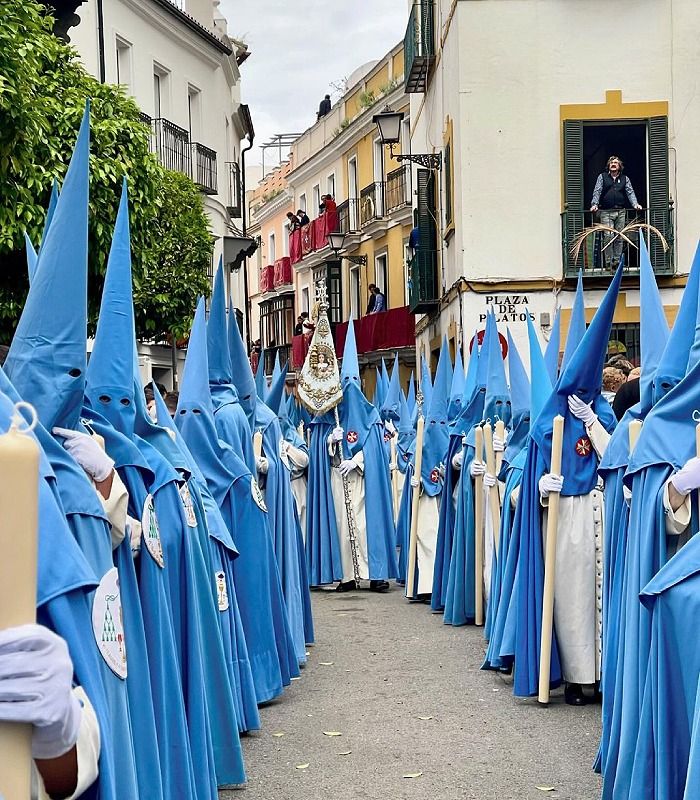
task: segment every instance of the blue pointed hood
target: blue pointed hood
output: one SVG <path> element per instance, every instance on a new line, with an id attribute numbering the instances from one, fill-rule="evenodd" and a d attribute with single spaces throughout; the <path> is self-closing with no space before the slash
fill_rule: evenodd
<path id="1" fill-rule="evenodd" d="M 564 353 L 561 366 L 561 371 L 563 371 L 570 360 L 583 337 L 586 329 L 585 314 L 585 304 L 583 288 L 582 273 L 579 269 L 576 291 L 569 326 Z"/>
<path id="2" fill-rule="evenodd" d="M 529 313 L 527 319 L 530 361 L 530 410 L 531 426 L 537 418 L 547 402 L 552 392 L 552 385 L 549 368 L 546 362 L 546 358 L 542 353 L 536 331 Z"/>
<path id="3" fill-rule="evenodd" d="M 395 354 L 394 364 L 386 396 L 380 410 L 380 415 L 383 420 L 391 420 L 395 422 L 399 420 L 401 411 L 400 406 L 401 392 L 399 376 L 399 369 L 398 354 Z"/>
<path id="4" fill-rule="evenodd" d="M 380 360 L 381 364 L 381 369 L 380 373 L 382 390 L 382 402 L 379 407 L 380 409 L 387 395 L 389 388 L 390 381 L 386 365 L 383 356 Z"/>
<path id="5" fill-rule="evenodd" d="M 408 391 L 406 398 L 407 406 L 412 416 L 415 408 L 416 400 L 416 391 L 415 378 L 413 370 L 412 370 L 409 382 Z"/>
<path id="6" fill-rule="evenodd" d="M 33 404 L 44 427 L 49 431 L 55 426 L 74 428 L 78 421 L 83 399 L 86 362 L 87 315 L 87 263 L 90 125 L 88 103 L 83 117 L 75 147 L 52 223 L 43 242 L 34 277 L 5 364 L 6 373 L 21 396 Z"/>
<path id="7" fill-rule="evenodd" d="M 515 342 L 513 339 L 509 329 L 507 330 L 508 350 L 508 360 L 509 382 L 512 414 L 514 419 L 520 416 L 524 413 L 530 411 L 530 383 L 523 363 Z"/>
<path id="8" fill-rule="evenodd" d="M 55 212 L 59 195 L 57 180 L 54 178 L 48 207 L 41 239 L 41 245 L 46 241 L 47 234 Z M 34 277 L 38 258 L 38 254 L 33 245 L 27 233 L 25 231 L 25 242 L 27 257 L 28 277 L 30 285 Z"/>
<path id="9" fill-rule="evenodd" d="M 677 315 L 653 378 L 652 393 L 652 403 L 655 404 L 680 382 L 686 373 L 691 348 L 693 344 L 698 313 L 698 298 L 700 290 L 700 243 L 699 241 Z"/>
<path id="10" fill-rule="evenodd" d="M 345 391 L 345 388 L 351 381 L 360 387 L 360 377 L 359 366 L 354 327 L 354 322 L 351 316 L 348 325 L 344 348 L 342 362 L 342 367 L 340 375 L 341 386 Z"/>
<path id="11" fill-rule="evenodd" d="M 213 406 L 209 386 L 209 372 L 204 299 L 200 296 L 197 306 L 189 338 L 184 369 L 180 385 L 178 400 L 178 405 L 193 406 L 207 410 L 213 416 Z"/>
<path id="12" fill-rule="evenodd" d="M 220 260 L 215 279 L 213 292 L 210 303 L 210 310 L 207 325 L 207 338 L 209 373 L 209 380 L 211 385 L 232 385 L 231 366 L 228 338 L 226 304 L 226 293 L 223 264 Z"/>
<path id="13" fill-rule="evenodd" d="M 273 380 L 267 397 L 265 401 L 269 408 L 277 415 L 279 412 L 280 405 L 285 395 L 285 391 L 286 379 L 288 371 L 288 364 L 286 364 L 282 370 L 277 369 L 278 374 Z"/>
<path id="14" fill-rule="evenodd" d="M 448 414 L 449 396 L 451 380 L 451 361 L 446 337 L 444 336 L 434 382 L 429 406 L 425 421 L 421 474 L 424 491 L 430 496 L 434 496 L 442 490 L 442 483 L 437 473 L 438 468 L 445 459 L 449 443 Z"/>
<path id="15" fill-rule="evenodd" d="M 274 362 L 273 369 L 271 377 L 270 389 L 272 386 L 279 377 L 281 373 L 281 366 L 279 356 L 279 352 L 275 357 Z"/>
<path id="16" fill-rule="evenodd" d="M 385 396 L 383 381 L 379 367 L 375 367 L 375 388 L 372 400 L 371 401 L 373 405 L 377 408 L 377 410 L 381 409 Z"/>
<path id="17" fill-rule="evenodd" d="M 420 390 L 423 396 L 423 415 L 426 415 L 431 403 L 432 391 L 433 386 L 429 366 L 424 356 L 421 356 L 421 369 Z"/>
<path id="18" fill-rule="evenodd" d="M 492 424 L 497 420 L 502 420 L 506 427 L 510 426 L 512 416 L 511 409 L 511 400 L 506 379 L 502 350 L 495 320 L 493 318 L 491 326 L 486 330 L 489 334 L 487 363 L 488 371 L 484 409 L 484 418 L 491 420 Z"/>
<path id="19" fill-rule="evenodd" d="M 34 276 L 38 259 L 38 254 L 26 230 L 24 234 L 27 266 L 28 277 L 30 286 Z"/>
<path id="20" fill-rule="evenodd" d="M 264 401 L 266 398 L 268 390 L 267 382 L 264 370 L 265 354 L 265 350 L 261 348 L 257 368 L 254 377 L 257 397 Z"/>
<path id="21" fill-rule="evenodd" d="M 250 363 L 236 318 L 232 301 L 229 301 L 228 330 L 229 351 L 231 362 L 231 375 L 234 385 L 237 390 L 239 402 L 246 414 L 252 431 L 255 426 L 255 409 L 257 398 L 255 383 Z"/>
<path id="22" fill-rule="evenodd" d="M 641 357 L 640 400 L 642 414 L 646 415 L 653 404 L 653 381 L 669 337 L 669 328 L 644 237 L 640 234 L 640 323 Z"/>
<path id="23" fill-rule="evenodd" d="M 135 326 L 132 292 L 131 261 L 127 186 L 124 181 L 106 272 L 96 333 L 87 372 L 87 382 L 85 394 L 92 408 L 111 423 L 114 427 L 129 438 L 133 435 L 135 418 L 134 359 Z"/>
<path id="24" fill-rule="evenodd" d="M 461 347 L 458 345 L 456 349 L 455 363 L 452 378 L 448 411 L 449 420 L 454 420 L 459 414 L 461 410 L 465 386 L 465 376 L 461 353 Z"/>
<path id="25" fill-rule="evenodd" d="M 568 408 L 568 395 L 575 394 L 587 403 L 592 403 L 592 407 L 604 427 L 610 431 L 614 430 L 615 420 L 609 403 L 601 396 L 602 370 L 607 352 L 609 336 L 622 277 L 623 266 L 621 262 L 582 340 L 566 368 L 562 372 L 548 400 L 537 419 L 531 426 L 531 435 L 547 464 L 551 461 L 552 422 L 555 415 L 560 414 L 565 417 L 562 457 L 562 473 L 564 477 L 562 496 L 574 496 L 587 494 L 596 486 L 598 462 L 583 423 L 572 415 Z"/>
<path id="26" fill-rule="evenodd" d="M 478 341 L 476 332 L 472 341 L 472 346 L 466 373 L 463 394 L 462 406 L 464 407 L 469 401 L 477 388 L 477 376 L 479 369 L 479 361 L 480 357 Z"/>
<path id="27" fill-rule="evenodd" d="M 557 308 L 554 316 L 554 320 L 545 352 L 544 357 L 550 379 L 551 386 L 555 384 L 557 379 L 559 370 L 559 359 L 561 335 L 561 308 Z"/>

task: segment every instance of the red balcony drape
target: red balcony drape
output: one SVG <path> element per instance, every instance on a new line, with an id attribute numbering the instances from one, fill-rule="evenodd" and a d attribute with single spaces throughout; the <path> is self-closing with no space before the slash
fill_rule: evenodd
<path id="1" fill-rule="evenodd" d="M 357 347 L 358 353 L 365 353 L 377 350 L 402 348 L 415 345 L 415 318 L 406 306 L 389 310 L 381 313 L 368 315 L 354 322 Z M 342 357 L 347 331 L 348 322 L 339 324 L 336 328 L 335 337 L 336 348 L 338 355 Z"/>

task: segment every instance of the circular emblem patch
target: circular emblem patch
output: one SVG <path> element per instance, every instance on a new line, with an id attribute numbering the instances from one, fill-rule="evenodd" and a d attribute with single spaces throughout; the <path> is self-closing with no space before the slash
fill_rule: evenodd
<path id="1" fill-rule="evenodd" d="M 575 444 L 575 450 L 577 455 L 581 457 L 586 457 L 590 455 L 592 447 L 591 443 L 589 438 L 584 436 L 579 439 Z"/>
<path id="2" fill-rule="evenodd" d="M 229 606 L 229 601 L 227 589 L 226 576 L 223 571 L 215 572 L 215 581 L 217 597 L 218 610 L 222 612 L 228 610 Z"/>
<path id="3" fill-rule="evenodd" d="M 359 437 L 357 432 L 353 430 L 349 430 L 346 435 L 346 439 L 349 444 L 353 444 L 357 442 Z"/>
<path id="4" fill-rule="evenodd" d="M 439 482 L 440 478 L 440 474 L 439 469 L 435 468 L 431 471 L 430 475 L 430 479 L 432 483 L 436 484 Z"/>
<path id="5" fill-rule="evenodd" d="M 127 676 L 127 664 L 126 651 L 118 575 L 117 569 L 113 567 L 102 578 L 95 592 L 92 609 L 92 620 L 94 636 L 100 653 L 109 667 L 120 679 L 125 680 Z"/>
<path id="6" fill-rule="evenodd" d="M 153 497 L 149 494 L 145 499 L 142 515 L 142 537 L 148 551 L 159 567 L 164 568 L 164 560 L 158 522 L 155 511 Z"/>

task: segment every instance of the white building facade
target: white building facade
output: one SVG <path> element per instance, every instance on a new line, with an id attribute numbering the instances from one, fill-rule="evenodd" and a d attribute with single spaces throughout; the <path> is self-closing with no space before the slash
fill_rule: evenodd
<path id="1" fill-rule="evenodd" d="M 527 353 L 526 308 L 547 340 L 555 308 L 562 307 L 562 351 L 579 267 L 583 270 L 587 319 L 591 319 L 611 275 L 604 262 L 602 234 L 587 237 L 576 259 L 570 254 L 576 235 L 598 220 L 589 210 L 596 178 L 612 153 L 621 157 L 644 211 L 627 217 L 652 224 L 665 235 L 669 250 L 652 234 L 651 256 L 669 319 L 673 319 L 700 234 L 700 197 L 695 190 L 700 173 L 699 104 L 694 88 L 700 57 L 694 43 L 700 27 L 700 4 L 689 0 L 579 0 L 565 4 L 556 0 L 426 0 L 410 4 L 406 44 L 406 82 L 411 95 L 411 152 L 442 154 L 442 169 L 415 176 L 422 256 L 414 266 L 412 308 L 425 316 L 417 317 L 418 347 L 433 353 L 445 333 L 466 349 L 475 330 L 482 328 L 487 307 L 494 306 L 502 334 L 507 323 L 521 352 Z M 613 336 L 635 361 L 639 353 L 638 250 L 625 247 L 627 271 L 617 308 Z"/>

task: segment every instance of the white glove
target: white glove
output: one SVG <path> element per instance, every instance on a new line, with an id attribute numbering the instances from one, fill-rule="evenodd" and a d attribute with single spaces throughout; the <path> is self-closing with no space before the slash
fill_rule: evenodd
<path id="1" fill-rule="evenodd" d="M 454 469 L 461 470 L 463 465 L 464 457 L 464 450 L 462 449 L 456 453 L 452 460 L 452 465 Z"/>
<path id="2" fill-rule="evenodd" d="M 486 466 L 485 462 L 475 459 L 471 461 L 470 470 L 470 474 L 472 478 L 480 477 L 485 475 L 486 471 Z"/>
<path id="3" fill-rule="evenodd" d="M 496 476 L 490 473 L 486 472 L 483 477 L 483 485 L 488 488 L 495 486 L 497 481 Z"/>
<path id="4" fill-rule="evenodd" d="M 505 452 L 506 442 L 506 438 L 502 438 L 494 433 L 493 438 L 493 448 L 495 453 L 501 452 Z"/>
<path id="5" fill-rule="evenodd" d="M 127 514 L 126 525 L 130 540 L 132 556 L 134 558 L 140 553 L 142 538 L 142 523 L 138 520 L 128 515 Z"/>
<path id="6" fill-rule="evenodd" d="M 81 720 L 81 706 L 72 691 L 73 666 L 65 641 L 48 629 L 39 625 L 25 625 L 0 631 L 0 721 L 28 723 L 33 725 L 32 754 L 34 758 L 45 759 L 56 758 L 68 752 L 76 744 Z"/>
<path id="7" fill-rule="evenodd" d="M 396 431 L 395 425 L 391 419 L 389 419 L 385 421 L 385 427 L 387 431 L 393 435 Z"/>
<path id="8" fill-rule="evenodd" d="M 592 409 L 590 404 L 585 403 L 581 398 L 576 395 L 569 395 L 568 400 L 569 409 L 573 416 L 582 421 L 586 427 L 590 427 L 593 423 L 597 421 L 598 417 Z"/>
<path id="9" fill-rule="evenodd" d="M 107 479 L 111 474 L 114 468 L 114 462 L 100 446 L 96 440 L 88 434 L 58 427 L 52 429 L 53 434 L 64 439 L 63 446 L 90 477 L 98 483 Z"/>
<path id="10" fill-rule="evenodd" d="M 444 480 L 446 472 L 446 467 L 443 461 L 438 466 L 438 471 L 441 479 Z"/>
<path id="11" fill-rule="evenodd" d="M 266 475 L 268 473 L 269 465 L 268 458 L 261 456 L 256 457 L 256 468 L 258 473 Z"/>
<path id="12" fill-rule="evenodd" d="M 338 470 L 342 477 L 346 477 L 353 471 L 358 467 L 354 460 L 349 459 L 341 461 Z"/>
<path id="13" fill-rule="evenodd" d="M 695 457 L 687 461 L 683 467 L 671 477 L 671 482 L 675 489 L 682 495 L 686 495 L 696 489 L 700 488 L 700 458 Z"/>
<path id="14" fill-rule="evenodd" d="M 547 498 L 550 493 L 560 493 L 563 485 L 563 476 L 550 473 L 546 473 L 539 479 L 539 490 L 541 498 Z"/>
<path id="15" fill-rule="evenodd" d="M 420 481 L 421 483 L 420 477 L 415 475 L 411 477 L 410 482 L 411 487 L 415 488 L 420 486 Z"/>
<path id="16" fill-rule="evenodd" d="M 334 443 L 341 442 L 344 437 L 344 433 L 343 428 L 339 426 L 334 428 L 329 437 L 329 442 Z"/>
<path id="17" fill-rule="evenodd" d="M 631 507 L 632 493 L 631 489 L 626 485 L 623 484 L 623 496 L 624 500 L 628 507 Z"/>

